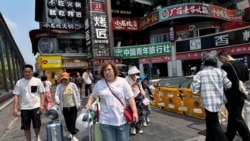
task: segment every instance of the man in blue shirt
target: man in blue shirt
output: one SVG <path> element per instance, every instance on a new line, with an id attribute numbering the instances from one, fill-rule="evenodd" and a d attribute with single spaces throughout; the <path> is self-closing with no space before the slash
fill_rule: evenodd
<path id="1" fill-rule="evenodd" d="M 202 59 L 203 60 L 204 68 L 195 75 L 194 78 L 192 85 L 191 83 L 191 88 L 193 93 L 196 94 L 200 92 L 201 96 L 201 100 L 206 113 L 206 141 L 227 141 L 227 138 L 224 133 L 220 125 L 218 117 L 218 112 L 222 111 L 221 110 L 221 106 L 227 101 L 225 96 L 224 93 L 224 89 L 226 89 L 230 88 L 232 84 L 231 82 L 227 77 L 227 73 L 224 71 L 218 68 L 216 68 L 217 62 L 217 60 L 215 56 L 208 55 L 204 55 Z"/>

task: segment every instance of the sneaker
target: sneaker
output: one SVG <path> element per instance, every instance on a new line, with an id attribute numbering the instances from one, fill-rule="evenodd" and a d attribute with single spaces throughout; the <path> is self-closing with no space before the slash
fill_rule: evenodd
<path id="1" fill-rule="evenodd" d="M 150 121 L 150 119 L 148 117 L 147 120 L 148 124 Z"/>
<path id="2" fill-rule="evenodd" d="M 144 122 L 143 125 L 145 127 L 147 127 L 147 122 Z"/>
<path id="3" fill-rule="evenodd" d="M 141 128 L 138 132 L 138 133 L 143 134 L 143 130 Z"/>
<path id="4" fill-rule="evenodd" d="M 34 141 L 41 141 L 39 134 L 36 138 L 36 136 L 34 136 Z"/>
<path id="5" fill-rule="evenodd" d="M 136 129 L 135 128 L 131 128 L 131 134 L 135 135 L 136 133 Z"/>
<path id="6" fill-rule="evenodd" d="M 69 138 L 67 139 L 72 139 L 73 136 L 70 132 L 67 137 Z"/>
<path id="7" fill-rule="evenodd" d="M 79 139 L 74 136 L 73 136 L 71 140 L 72 141 L 79 141 Z"/>

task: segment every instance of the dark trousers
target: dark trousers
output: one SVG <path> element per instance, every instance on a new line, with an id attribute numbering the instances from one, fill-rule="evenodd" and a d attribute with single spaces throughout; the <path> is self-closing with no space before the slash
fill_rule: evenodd
<path id="1" fill-rule="evenodd" d="M 218 112 L 211 112 L 205 109 L 206 115 L 206 140 L 204 141 L 227 141 L 227 138 L 223 131 L 219 122 L 218 116 Z"/>
<path id="2" fill-rule="evenodd" d="M 89 94 L 90 93 L 91 95 L 92 91 L 92 85 L 90 84 L 85 84 L 85 96 L 87 97 Z"/>
<path id="3" fill-rule="evenodd" d="M 225 105 L 227 109 L 229 114 L 228 115 L 228 123 L 227 128 L 226 135 L 228 139 L 228 141 L 233 141 L 234 138 L 236 134 L 237 131 L 241 137 L 243 141 L 250 141 L 250 133 L 248 128 L 242 116 L 242 110 L 244 105 L 244 101 L 241 102 L 233 103 L 228 103 Z"/>
<path id="4" fill-rule="evenodd" d="M 77 108 L 75 107 L 65 107 L 67 108 L 63 108 L 63 113 L 66 125 L 68 131 L 73 135 L 77 133 L 77 131 L 75 127 L 76 120 L 77 116 Z"/>

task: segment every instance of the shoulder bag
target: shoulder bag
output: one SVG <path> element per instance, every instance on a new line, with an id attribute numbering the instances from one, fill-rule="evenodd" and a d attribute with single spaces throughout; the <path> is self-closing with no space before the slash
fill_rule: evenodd
<path id="1" fill-rule="evenodd" d="M 233 69 L 235 74 L 236 74 L 237 80 L 238 78 L 239 87 L 239 91 L 246 95 L 247 96 L 248 95 L 248 91 L 244 83 L 244 82 L 241 81 L 238 76 L 235 70 L 235 69 L 231 63 L 229 61 L 229 63 Z"/>
<path id="2" fill-rule="evenodd" d="M 125 105 L 112 91 L 107 82 L 105 78 L 105 81 L 108 87 L 111 92 L 120 102 L 123 106 L 124 107 L 125 107 L 124 110 L 124 115 L 126 119 L 127 122 L 133 122 L 133 114 L 132 110 L 130 106 L 126 106 Z"/>

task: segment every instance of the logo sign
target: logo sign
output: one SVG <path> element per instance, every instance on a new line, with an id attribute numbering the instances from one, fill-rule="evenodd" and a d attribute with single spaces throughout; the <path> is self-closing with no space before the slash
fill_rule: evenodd
<path id="1" fill-rule="evenodd" d="M 53 43 L 51 39 L 47 37 L 44 37 L 40 38 L 40 39 L 38 43 L 38 49 L 41 54 L 48 53 L 52 53 L 52 52 L 54 48 L 54 47 Z"/>
<path id="2" fill-rule="evenodd" d="M 40 56 L 38 57 L 42 59 L 38 59 L 42 62 L 40 63 L 38 64 L 41 64 L 41 69 L 56 68 L 62 68 L 62 57 L 60 56 Z"/>
<path id="3" fill-rule="evenodd" d="M 194 39 L 190 40 L 190 50 L 196 50 L 201 49 L 201 39 L 200 38 L 198 39 Z"/>
<path id="4" fill-rule="evenodd" d="M 122 47 L 116 48 L 114 48 L 114 56 L 119 56 L 123 58 L 123 59 L 132 58 L 150 57 L 154 56 L 158 56 L 167 55 L 171 53 L 171 46 L 170 42 L 163 42 L 165 43 L 149 44 L 145 45 L 129 46 Z"/>

